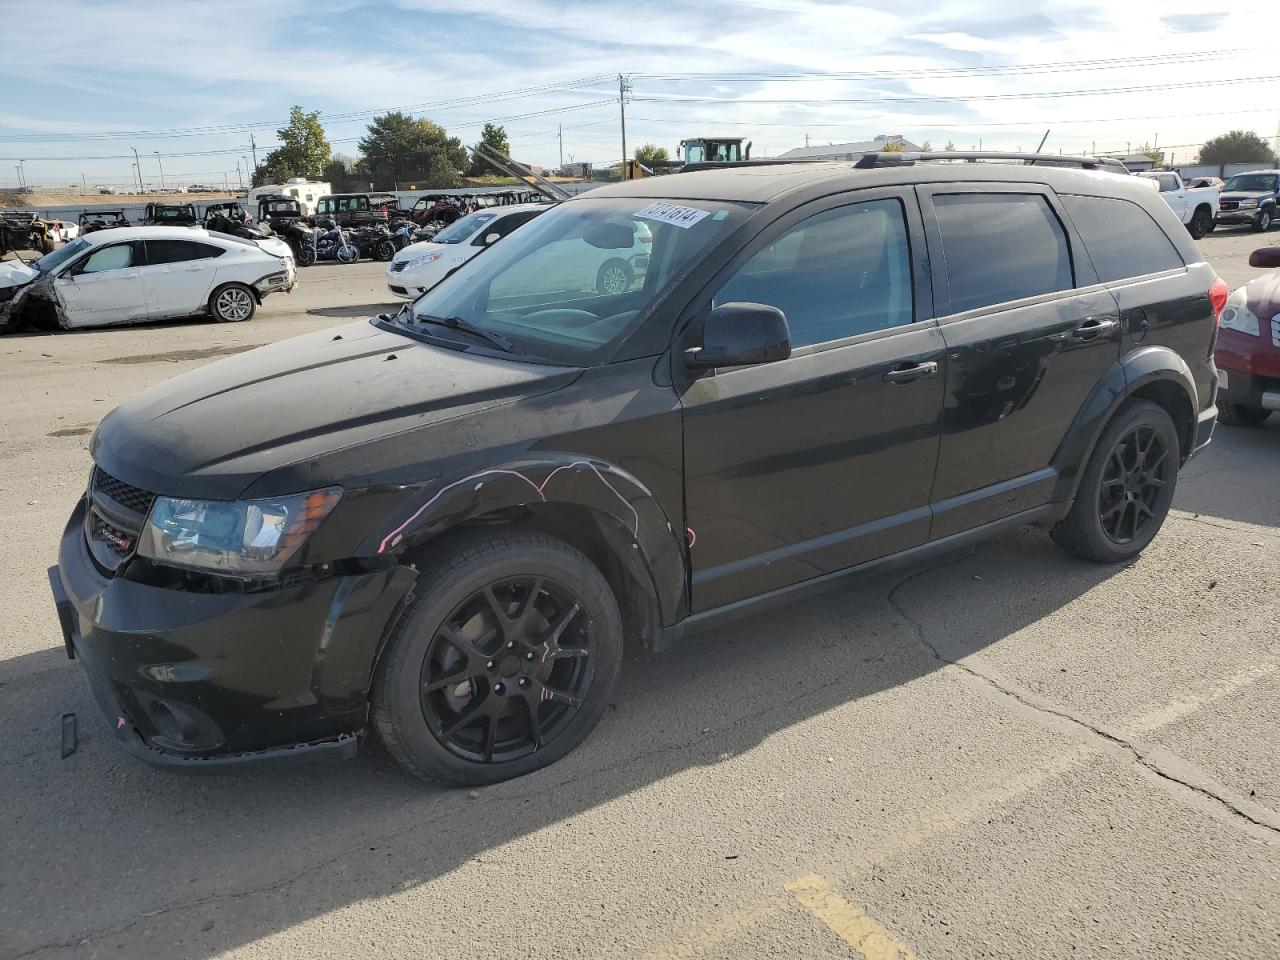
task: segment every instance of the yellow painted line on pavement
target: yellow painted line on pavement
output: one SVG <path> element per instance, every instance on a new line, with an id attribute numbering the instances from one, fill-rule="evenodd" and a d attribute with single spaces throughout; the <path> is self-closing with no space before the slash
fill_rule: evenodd
<path id="1" fill-rule="evenodd" d="M 1148 711 L 1131 720 L 1127 727 L 1131 735 L 1150 734 L 1196 713 L 1204 707 L 1228 696 L 1256 682 L 1277 670 L 1277 665 L 1273 663 L 1263 663 L 1250 666 L 1225 679 L 1207 691 L 1190 695 Z"/>
<path id="2" fill-rule="evenodd" d="M 824 877 L 814 874 L 799 878 L 785 886 L 799 904 L 823 923 L 866 960 L 916 960 L 915 954 L 885 926 L 832 889 Z"/>

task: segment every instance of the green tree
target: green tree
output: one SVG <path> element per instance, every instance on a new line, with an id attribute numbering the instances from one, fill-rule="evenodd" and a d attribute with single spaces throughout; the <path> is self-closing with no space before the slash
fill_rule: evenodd
<path id="1" fill-rule="evenodd" d="M 926 139 L 921 143 L 920 147 L 922 152 L 931 152 L 933 148 L 930 140 Z"/>
<path id="2" fill-rule="evenodd" d="M 1153 148 L 1148 143 L 1144 143 L 1136 152 L 1149 158 L 1158 167 L 1163 166 L 1165 162 L 1165 156 L 1164 152 Z"/>
<path id="3" fill-rule="evenodd" d="M 502 126 L 487 122 L 484 125 L 478 145 L 505 156 L 511 157 L 511 148 L 505 131 Z M 499 170 L 486 160 L 473 155 L 468 170 L 468 176 L 480 176 L 502 174 Z"/>
<path id="4" fill-rule="evenodd" d="M 1204 142 L 1199 153 L 1199 164 L 1216 164 L 1258 162 L 1272 163 L 1276 157 L 1267 141 L 1252 132 L 1243 130 L 1234 130 Z"/>
<path id="5" fill-rule="evenodd" d="M 633 159 L 650 168 L 655 161 L 664 162 L 669 160 L 669 154 L 666 148 L 651 143 L 647 143 L 635 148 Z"/>
<path id="6" fill-rule="evenodd" d="M 359 192 L 361 185 L 359 181 L 358 161 L 351 157 L 340 155 L 334 155 L 325 166 L 321 179 L 329 183 L 334 193 Z M 367 188 L 367 177 L 363 187 Z"/>
<path id="7" fill-rule="evenodd" d="M 368 126 L 366 135 L 358 143 L 364 168 L 377 191 L 395 189 L 403 183 L 423 187 L 445 187 L 457 185 L 462 170 L 468 166 L 467 151 L 458 138 L 448 136 L 444 128 L 425 119 L 416 119 L 397 110 L 374 118 Z"/>
<path id="8" fill-rule="evenodd" d="M 955 144 L 949 140 L 943 148 L 943 152 L 954 152 L 956 149 Z"/>
<path id="9" fill-rule="evenodd" d="M 289 126 L 277 130 L 277 136 L 282 146 L 268 153 L 254 178 L 254 184 L 279 183 L 291 177 L 320 178 L 330 158 L 331 148 L 325 137 L 325 131 L 319 120 L 319 111 L 307 113 L 296 105 L 292 108 Z"/>

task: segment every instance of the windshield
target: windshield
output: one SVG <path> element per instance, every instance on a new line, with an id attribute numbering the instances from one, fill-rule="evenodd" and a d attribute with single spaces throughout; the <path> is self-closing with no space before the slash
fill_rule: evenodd
<path id="1" fill-rule="evenodd" d="M 1276 189 L 1277 175 L 1251 174 L 1234 176 L 1227 180 L 1223 189 L 1229 191 L 1255 192 L 1272 191 Z"/>
<path id="2" fill-rule="evenodd" d="M 461 218 L 435 236 L 432 242 L 440 244 L 458 244 L 463 242 L 485 224 L 495 219 L 496 214 L 490 213 L 476 213 Z"/>
<path id="3" fill-rule="evenodd" d="M 42 273 L 50 273 L 79 254 L 90 246 L 89 241 L 83 238 L 77 238 L 35 261 L 33 266 Z"/>
<path id="4" fill-rule="evenodd" d="M 510 341 L 524 353 L 556 363 L 588 365 L 607 361 L 647 307 L 746 216 L 752 205 L 714 201 L 662 201 L 640 198 L 584 198 L 557 206 L 524 225 L 414 302 L 412 317 L 417 321 L 454 318 Z"/>

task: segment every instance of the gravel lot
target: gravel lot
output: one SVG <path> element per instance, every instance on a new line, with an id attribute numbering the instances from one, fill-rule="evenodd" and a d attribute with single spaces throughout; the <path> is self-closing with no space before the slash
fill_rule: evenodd
<path id="1" fill-rule="evenodd" d="M 406 778 L 375 751 L 352 763 L 194 779 L 152 771 L 117 751 L 76 664 L 65 659 L 45 578 L 63 524 L 88 476 L 87 436 L 109 408 L 153 383 L 227 353 L 367 315 L 386 305 L 381 263 L 304 269 L 295 294 L 274 297 L 249 325 L 192 324 L 0 339 L 0 526 L 18 549 L 0 555 L 0 770 L 0 862 L 0 957 L 580 957 L 837 958 L 1280 957 L 1280 535 L 1280 416 L 1258 431 L 1220 428 L 1213 446 L 1181 476 L 1174 513 L 1153 546 L 1132 566 L 1100 567 L 1068 559 L 1039 531 L 1022 531 L 937 564 L 726 627 L 668 655 L 628 662 L 614 708 L 577 753 L 535 776 L 474 792 L 429 788 Z M 1244 261 L 1262 237 L 1225 229 L 1201 245 L 1232 286 L 1252 275 Z M 59 759 L 59 716 L 78 713 L 79 751 Z"/>

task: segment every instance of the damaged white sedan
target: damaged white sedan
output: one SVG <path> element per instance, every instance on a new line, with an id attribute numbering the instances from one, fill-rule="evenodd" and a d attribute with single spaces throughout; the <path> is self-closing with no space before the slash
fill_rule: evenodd
<path id="1" fill-rule="evenodd" d="M 291 248 L 279 238 L 248 240 L 226 234 L 185 227 L 130 227 L 103 230 L 79 237 L 31 264 L 14 261 L 0 262 L 0 334 L 26 327 L 71 329 L 206 315 L 219 322 L 248 321 L 266 294 L 293 289 L 297 279 Z"/>

